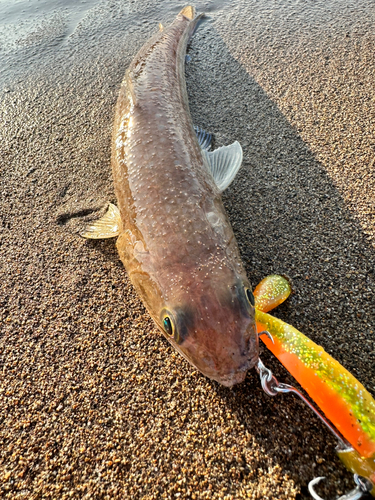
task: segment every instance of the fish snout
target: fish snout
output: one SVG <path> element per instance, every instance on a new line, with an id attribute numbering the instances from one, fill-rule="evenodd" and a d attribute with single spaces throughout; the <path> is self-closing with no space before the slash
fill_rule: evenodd
<path id="1" fill-rule="evenodd" d="M 233 359 L 233 364 L 227 372 L 223 372 L 220 370 L 218 370 L 218 376 L 214 378 L 218 382 L 227 387 L 231 387 L 236 384 L 240 383 L 244 381 L 248 370 L 255 366 L 258 360 L 259 355 L 259 351 L 257 338 L 251 337 L 247 340 L 248 348 L 245 355 Z"/>
<path id="2" fill-rule="evenodd" d="M 202 342 L 196 350 L 188 352 L 185 351 L 185 355 L 193 365 L 197 367 L 201 372 L 209 378 L 214 380 L 227 387 L 243 382 L 246 376 L 247 371 L 257 364 L 259 352 L 258 338 L 254 324 L 250 324 L 246 330 L 235 334 L 229 332 L 225 335 L 217 335 L 213 332 L 210 332 L 209 338 L 211 342 Z"/>
<path id="3" fill-rule="evenodd" d="M 246 370 L 224 376 L 223 376 L 215 381 L 219 382 L 222 385 L 226 387 L 231 387 L 239 383 L 241 383 L 245 380 L 247 372 L 247 368 Z"/>

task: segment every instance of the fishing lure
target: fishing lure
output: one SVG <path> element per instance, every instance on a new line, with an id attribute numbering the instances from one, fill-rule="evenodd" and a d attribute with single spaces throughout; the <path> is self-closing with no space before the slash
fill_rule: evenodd
<path id="1" fill-rule="evenodd" d="M 371 395 L 357 379 L 320 346 L 316 344 L 292 326 L 266 313 L 281 304 L 291 293 L 289 282 L 281 276 L 271 275 L 263 280 L 254 290 L 256 312 L 255 315 L 258 332 L 266 346 L 281 362 L 306 391 L 328 418 L 322 416 L 296 388 L 279 383 L 269 370 L 260 362 L 258 366 L 263 388 L 267 394 L 273 396 L 279 393 L 292 392 L 302 398 L 336 436 L 339 442 L 336 452 L 343 463 L 353 474 L 358 487 L 340 499 L 347 500 L 361 499 L 367 492 L 375 497 L 375 402 Z M 323 478 L 317 478 L 310 482 L 309 491 L 316 500 L 321 500 L 314 490 L 314 486 Z"/>

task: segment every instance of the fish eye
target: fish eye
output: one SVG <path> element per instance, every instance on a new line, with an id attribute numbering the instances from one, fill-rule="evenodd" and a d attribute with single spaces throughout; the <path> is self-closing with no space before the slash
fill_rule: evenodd
<path id="1" fill-rule="evenodd" d="M 253 307 L 255 307 L 255 301 L 254 296 L 250 288 L 245 288 L 245 292 L 246 296 L 247 299 L 249 304 Z"/>
<path id="2" fill-rule="evenodd" d="M 165 332 L 170 336 L 174 336 L 174 331 L 173 324 L 170 317 L 168 316 L 164 316 L 163 321 L 163 327 Z"/>
<path id="3" fill-rule="evenodd" d="M 160 316 L 163 330 L 167 335 L 169 337 L 174 338 L 175 342 L 179 343 L 180 341 L 179 333 L 177 329 L 176 321 L 174 316 L 167 308 L 163 309 Z"/>

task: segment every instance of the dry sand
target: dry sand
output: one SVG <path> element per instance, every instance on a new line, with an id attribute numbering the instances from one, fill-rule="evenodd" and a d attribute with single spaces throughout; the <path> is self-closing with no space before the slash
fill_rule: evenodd
<path id="1" fill-rule="evenodd" d="M 263 394 L 255 371 L 250 372 L 245 382 L 230 391 L 194 372 L 155 328 L 131 286 L 111 241 L 84 241 L 77 233 L 89 222 L 104 212 L 108 201 L 115 201 L 110 171 L 110 140 L 114 107 L 120 82 L 133 55 L 161 22 L 168 24 L 183 6 L 182 2 L 131 1 L 100 1 L 83 4 L 77 18 L 60 8 L 2 32 L 0 111 L 1 120 L 0 281 L 0 497 L 6 499 L 68 498 L 97 499 L 157 498 L 228 499 L 307 499 L 307 482 L 318 474 L 329 478 L 322 492 L 328 499 L 353 487 L 351 478 L 334 454 L 334 440 L 304 405 L 291 396 L 270 398 Z M 374 142 L 375 88 L 373 84 L 375 4 L 367 1 L 263 2 L 245 0 L 232 2 L 204 2 L 195 5 L 212 16 L 200 28 L 191 44 L 187 78 L 193 121 L 214 133 L 217 146 L 239 140 L 244 150 L 244 167 L 223 197 L 253 286 L 269 273 L 283 273 L 292 278 L 295 294 L 274 313 L 301 330 L 333 355 L 375 395 L 374 298 L 375 201 Z M 263 348 L 262 359 L 282 381 L 293 382 L 287 372 Z"/>

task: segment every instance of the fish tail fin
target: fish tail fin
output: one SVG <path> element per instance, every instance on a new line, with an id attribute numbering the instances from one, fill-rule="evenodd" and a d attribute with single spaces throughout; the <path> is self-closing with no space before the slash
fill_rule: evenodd
<path id="1" fill-rule="evenodd" d="M 194 7 L 189 5 L 189 6 L 184 7 L 179 13 L 179 15 L 182 15 L 186 17 L 187 19 L 192 20 L 194 19 L 195 15 L 195 9 Z"/>
<path id="2" fill-rule="evenodd" d="M 188 39 L 189 39 L 193 36 L 199 25 L 205 16 L 204 12 L 195 17 L 196 13 L 195 7 L 191 6 L 185 6 L 179 13 L 177 17 L 177 19 L 181 16 L 186 17 L 184 18 L 191 22 L 189 24 Z"/>
<path id="3" fill-rule="evenodd" d="M 202 21 L 206 14 L 202 13 L 200 15 L 196 16 L 196 10 L 193 6 L 189 6 L 184 7 L 179 13 L 179 17 L 181 15 L 183 16 L 190 21 L 191 21 L 189 31 L 189 39 L 193 36 L 197 29 L 199 25 Z"/>
<path id="4" fill-rule="evenodd" d="M 202 13 L 196 17 L 195 18 L 191 24 L 190 33 L 190 37 L 192 37 L 198 28 L 200 24 L 204 19 L 206 17 L 204 13 Z"/>

